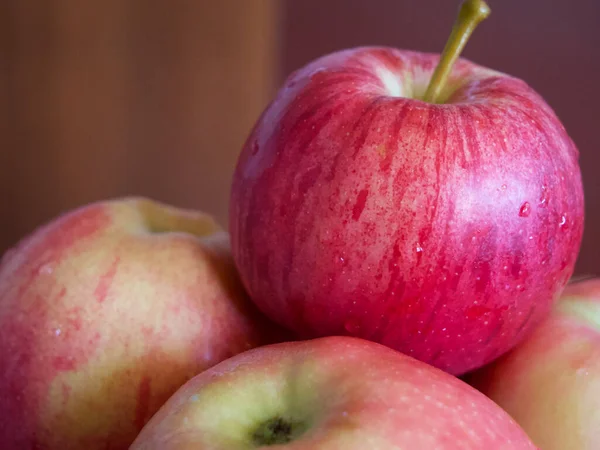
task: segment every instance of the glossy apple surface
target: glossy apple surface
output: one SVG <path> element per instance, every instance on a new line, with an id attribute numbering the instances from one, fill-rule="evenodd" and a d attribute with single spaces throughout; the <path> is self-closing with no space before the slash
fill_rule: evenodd
<path id="1" fill-rule="evenodd" d="M 406 449 L 468 450 L 535 449 L 529 439 L 507 414 L 485 396 L 453 376 L 379 344 L 351 337 L 328 337 L 308 341 L 290 342 L 257 348 L 236 356 L 195 377 L 178 390 L 149 422 L 133 444 L 131 450 L 228 450 L 262 448 L 328 450 L 348 449 L 373 450 Z"/>
<path id="2" fill-rule="evenodd" d="M 201 212 L 185 211 L 139 197 L 94 203 L 67 213 L 35 231 L 2 259 L 0 271 L 0 447 L 4 450 L 62 450 L 127 449 L 146 422 L 170 395 L 192 376 L 230 356 L 270 340 L 270 330 L 247 297 L 240 283 L 231 258 L 228 237 L 211 218 Z"/>
<path id="3" fill-rule="evenodd" d="M 582 237 L 584 209 L 578 150 L 552 109 L 527 83 L 460 58 L 437 105 L 421 101 L 439 56 L 387 48 L 362 47 L 325 55 L 292 74 L 258 121 L 239 158 L 233 182 L 230 215 L 233 254 L 244 284 L 254 301 L 270 317 L 305 337 L 346 334 L 379 342 L 457 375 L 485 364 L 512 348 L 549 310 L 571 276 Z"/>
<path id="4" fill-rule="evenodd" d="M 591 450 L 600 448 L 600 278 L 569 284 L 550 316 L 520 345 L 499 360 L 467 377 L 468 381 L 495 401 L 516 419 L 539 447 L 545 450 L 559 450 L 568 449 Z"/>

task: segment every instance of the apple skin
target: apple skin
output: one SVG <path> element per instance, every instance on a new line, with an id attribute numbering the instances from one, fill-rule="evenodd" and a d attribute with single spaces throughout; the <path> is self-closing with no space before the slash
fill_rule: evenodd
<path id="1" fill-rule="evenodd" d="M 330 54 L 316 60 L 291 75 L 255 125 L 239 157 L 232 185 L 230 209 L 230 228 L 234 258 L 247 292 L 265 314 L 304 338 L 344 334 L 377 341 L 458 376 L 486 364 L 516 345 L 548 312 L 572 275 L 583 233 L 584 203 L 578 150 L 549 105 L 523 81 L 460 59 L 454 68 L 440 105 L 420 101 L 440 56 L 380 47 L 360 47 Z"/>
<path id="2" fill-rule="evenodd" d="M 327 337 L 304 341 L 289 342 L 257 348 L 231 358 L 193 378 L 174 394 L 144 428 L 130 450 L 172 450 L 195 449 L 225 450 L 264 448 L 252 438 L 261 424 L 279 421 L 291 425 L 291 440 L 285 446 L 285 439 L 277 448 L 326 450 L 349 449 L 373 450 L 408 449 L 468 450 L 473 449 L 531 449 L 535 448 L 521 428 L 500 408 L 482 394 L 451 375 L 380 344 L 352 337 Z"/>
<path id="3" fill-rule="evenodd" d="M 5 254 L 0 266 L 0 440 L 3 450 L 41 449 L 45 450 L 64 449 L 127 449 L 146 422 L 168 397 L 187 380 L 201 371 L 235 354 L 255 346 L 276 341 L 275 330 L 248 299 L 237 275 L 230 252 L 228 235 L 205 213 L 178 209 L 143 198 L 133 197 L 99 202 L 65 213 L 33 232 L 14 249 Z"/>
<path id="4" fill-rule="evenodd" d="M 531 333 L 523 343 L 493 363 L 465 377 L 467 381 L 495 401 L 517 420 L 537 445 L 545 450 L 562 450 L 566 449 L 593 450 L 600 448 L 600 277 L 568 285 L 549 317 Z"/>

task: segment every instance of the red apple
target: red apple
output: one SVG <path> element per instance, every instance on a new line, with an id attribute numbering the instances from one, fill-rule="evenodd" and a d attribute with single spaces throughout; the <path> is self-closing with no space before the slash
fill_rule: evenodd
<path id="1" fill-rule="evenodd" d="M 515 418 L 539 447 L 545 450 L 563 450 L 568 449 L 595 450 L 600 448 L 600 277 L 569 285 L 550 316 L 520 345 L 497 361 L 468 376 L 467 380 L 496 402 Z"/>
<path id="2" fill-rule="evenodd" d="M 0 447 L 5 450 L 39 449 L 56 450 L 127 449 L 148 419 L 176 389 L 197 373 L 239 352 L 272 341 L 269 328 L 248 299 L 237 276 L 230 253 L 228 237 L 210 217 L 200 212 L 184 211 L 139 197 L 95 203 L 65 214 L 34 232 L 15 249 L 5 254 L 0 267 Z"/>
<path id="3" fill-rule="evenodd" d="M 483 365 L 509 350 L 546 315 L 572 273 L 583 235 L 584 205 L 578 150 L 550 106 L 524 81 L 459 58 L 435 104 L 423 99 L 440 55 L 381 47 L 362 47 L 340 51 L 318 58 L 291 75 L 256 124 L 239 157 L 232 186 L 230 221 L 233 254 L 244 284 L 252 299 L 268 316 L 305 337 L 346 334 L 380 342 L 456 375 Z"/>
<path id="4" fill-rule="evenodd" d="M 405 449 L 470 450 L 535 449 L 526 435 L 505 412 L 483 395 L 453 376 L 379 344 L 351 337 L 328 337 L 308 341 L 290 342 L 257 348 L 236 356 L 195 377 L 178 390 L 149 422 L 133 444 L 130 450 L 178 450 L 189 449 L 224 450 L 262 448 L 329 450 L 347 449 L 374 450 Z"/>

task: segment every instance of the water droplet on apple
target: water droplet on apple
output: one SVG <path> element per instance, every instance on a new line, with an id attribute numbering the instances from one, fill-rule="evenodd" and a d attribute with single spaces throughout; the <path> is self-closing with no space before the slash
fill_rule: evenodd
<path id="1" fill-rule="evenodd" d="M 353 335 L 357 334 L 360 330 L 360 325 L 356 319 L 348 319 L 344 324 L 345 329 L 349 334 Z"/>
<path id="2" fill-rule="evenodd" d="M 53 273 L 54 268 L 49 264 L 44 264 L 38 269 L 38 273 L 41 275 L 49 275 Z"/>
<path id="3" fill-rule="evenodd" d="M 560 219 L 559 223 L 559 227 L 562 229 L 566 229 L 567 227 L 567 219 L 566 214 L 563 214 Z"/>
<path id="4" fill-rule="evenodd" d="M 527 217 L 530 215 L 531 211 L 530 203 L 526 201 L 521 206 L 519 212 L 519 216 L 523 217 Z"/>
<path id="5" fill-rule="evenodd" d="M 423 249 L 420 243 L 417 243 L 416 246 L 416 252 L 418 253 L 422 253 L 423 251 Z"/>
<path id="6" fill-rule="evenodd" d="M 345 262 L 345 259 L 341 256 L 340 255 L 339 260 L 342 264 L 343 263 Z"/>
<path id="7" fill-rule="evenodd" d="M 54 335 L 56 336 L 60 336 L 62 331 L 61 330 L 60 328 L 56 328 L 54 331 Z"/>
<path id="8" fill-rule="evenodd" d="M 541 208 L 545 208 L 548 206 L 549 198 L 549 192 L 547 188 L 547 186 L 543 185 L 542 187 L 542 191 L 539 200 L 539 205 Z"/>
<path id="9" fill-rule="evenodd" d="M 504 183 L 501 187 L 501 191 L 502 189 L 503 191 L 507 189 L 507 185 L 505 184 Z"/>

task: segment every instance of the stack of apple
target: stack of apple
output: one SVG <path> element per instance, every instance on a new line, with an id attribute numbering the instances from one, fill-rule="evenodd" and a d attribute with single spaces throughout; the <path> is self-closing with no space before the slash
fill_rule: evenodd
<path id="1" fill-rule="evenodd" d="M 583 232 L 584 201 L 577 149 L 551 107 L 523 81 L 459 58 L 467 38 L 490 11 L 483 1 L 466 0 L 442 56 L 375 46 L 355 48 L 323 56 L 291 75 L 256 124 L 240 156 L 232 184 L 229 234 L 206 213 L 183 210 L 143 198 L 125 198 L 91 204 L 64 214 L 29 235 L 0 262 L 0 445 L 2 449 L 79 450 L 114 449 L 245 449 L 270 447 L 296 449 L 600 449 L 600 279 L 567 284 L 574 270 Z"/>

